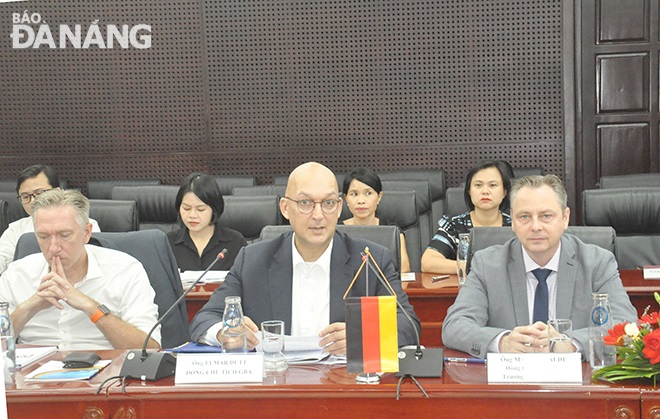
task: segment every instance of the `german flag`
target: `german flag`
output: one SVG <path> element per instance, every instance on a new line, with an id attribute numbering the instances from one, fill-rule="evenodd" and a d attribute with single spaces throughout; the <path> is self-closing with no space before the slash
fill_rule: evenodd
<path id="1" fill-rule="evenodd" d="M 395 296 L 371 296 L 369 297 L 346 297 L 347 366 L 347 372 L 354 373 L 398 372 L 398 347 L 396 301 Z"/>

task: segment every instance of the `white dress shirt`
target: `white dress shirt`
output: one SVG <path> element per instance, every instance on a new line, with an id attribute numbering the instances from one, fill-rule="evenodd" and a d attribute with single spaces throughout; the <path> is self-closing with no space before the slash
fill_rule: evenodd
<path id="1" fill-rule="evenodd" d="M 0 274 L 4 272 L 9 264 L 13 261 L 15 251 L 18 241 L 23 234 L 27 233 L 34 232 L 34 224 L 32 216 L 28 216 L 20 219 L 9 224 L 8 228 L 5 230 L 0 238 Z M 101 232 L 98 224 L 95 220 L 91 219 L 89 220 L 92 225 L 92 232 Z"/>
<path id="2" fill-rule="evenodd" d="M 84 245 L 88 258 L 88 270 L 83 280 L 75 284 L 75 288 L 107 307 L 113 314 L 147 334 L 157 320 L 158 308 L 154 301 L 155 293 L 141 263 L 130 255 L 116 250 L 90 245 Z M 40 311 L 26 323 L 18 338 L 20 343 L 55 346 L 65 350 L 84 350 L 113 349 L 112 345 L 86 314 L 62 301 L 64 309 L 60 310 L 54 306 Z M 0 301 L 8 301 L 10 314 L 14 311 L 18 305 L 33 295 L 37 290 L 42 277 L 48 272 L 49 266 L 42 253 L 36 253 L 11 263 L 0 279 Z M 152 334 L 152 339 L 160 343 L 160 325 Z"/>

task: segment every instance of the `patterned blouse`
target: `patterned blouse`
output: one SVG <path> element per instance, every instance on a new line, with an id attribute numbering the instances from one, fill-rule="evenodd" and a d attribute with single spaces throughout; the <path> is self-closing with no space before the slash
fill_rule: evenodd
<path id="1" fill-rule="evenodd" d="M 439 227 L 432 239 L 428 247 L 436 250 L 448 259 L 455 260 L 459 234 L 464 233 L 469 233 L 472 227 L 470 215 L 469 211 L 451 218 L 444 214 L 438 222 Z M 502 226 L 511 226 L 511 218 L 508 214 L 501 212 L 502 218 Z"/>

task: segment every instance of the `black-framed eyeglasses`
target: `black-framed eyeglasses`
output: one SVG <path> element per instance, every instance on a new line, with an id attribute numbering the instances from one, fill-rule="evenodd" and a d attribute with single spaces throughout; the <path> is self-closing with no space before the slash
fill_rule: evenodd
<path id="1" fill-rule="evenodd" d="M 337 210 L 340 200 L 332 198 L 325 199 L 321 201 L 315 201 L 308 199 L 303 199 L 297 200 L 284 196 L 283 198 L 291 201 L 296 203 L 299 212 L 303 214 L 308 214 L 312 212 L 317 204 L 319 204 L 323 213 L 327 214 L 332 214 Z"/>
<path id="2" fill-rule="evenodd" d="M 23 193 L 18 195 L 17 198 L 22 204 L 28 204 L 32 202 L 34 198 L 35 198 L 45 192 L 52 189 L 52 188 L 48 189 L 38 189 L 34 191 L 31 193 Z"/>

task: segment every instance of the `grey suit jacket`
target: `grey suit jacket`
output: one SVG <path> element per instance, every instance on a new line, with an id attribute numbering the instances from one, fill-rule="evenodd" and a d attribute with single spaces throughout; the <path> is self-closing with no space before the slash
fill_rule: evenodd
<path id="1" fill-rule="evenodd" d="M 485 357 L 489 343 L 500 333 L 530 323 L 526 285 L 526 277 L 521 244 L 516 237 L 501 245 L 493 246 L 475 253 L 472 263 L 472 269 L 454 304 L 450 307 L 443 325 L 442 336 L 444 345 L 480 357 Z M 586 352 L 588 345 L 588 327 L 592 303 L 592 293 L 608 293 L 614 324 L 625 321 L 636 321 L 637 315 L 620 280 L 616 261 L 612 253 L 597 246 L 584 243 L 574 236 L 565 233 L 561 239 L 561 249 L 557 279 L 556 317 L 572 319 L 573 325 L 573 336 Z"/>
<path id="2" fill-rule="evenodd" d="M 263 321 L 276 319 L 285 321 L 286 333 L 290 334 L 292 311 L 292 279 L 293 273 L 292 250 L 292 233 L 287 233 L 272 240 L 251 244 L 241 250 L 224 282 L 212 295 L 209 301 L 196 315 L 192 322 L 192 339 L 196 341 L 214 324 L 222 320 L 225 296 L 233 295 L 241 297 L 244 314 L 249 317 L 258 325 Z M 413 320 L 418 332 L 420 328 L 420 323 L 401 286 L 399 274 L 394 268 L 391 252 L 386 248 L 371 242 L 352 238 L 341 232 L 335 232 L 331 256 L 330 281 L 330 316 L 329 323 L 345 321 L 345 312 L 343 296 L 362 262 L 361 253 L 367 245 L 374 258 L 397 294 L 398 300 Z M 416 336 L 412 325 L 399 308 L 397 317 L 399 345 L 416 344 Z M 367 296 L 364 269 L 348 296 Z M 369 283 L 369 295 L 389 295 L 388 290 L 377 281 L 372 274 Z"/>

